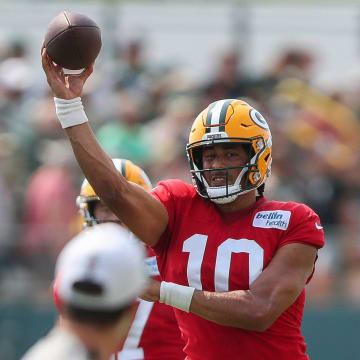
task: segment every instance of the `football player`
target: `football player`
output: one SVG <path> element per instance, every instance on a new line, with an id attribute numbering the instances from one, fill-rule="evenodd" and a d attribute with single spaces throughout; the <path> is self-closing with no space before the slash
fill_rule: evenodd
<path id="1" fill-rule="evenodd" d="M 154 282 L 145 299 L 167 303 L 174 307 L 181 332 L 186 344 L 184 350 L 189 360 L 211 359 L 278 360 L 308 360 L 301 327 L 305 298 L 305 286 L 312 276 L 318 249 L 324 245 L 324 234 L 318 215 L 306 205 L 292 202 L 269 201 L 263 194 L 265 181 L 271 173 L 272 151 L 272 139 L 268 123 L 259 112 L 246 102 L 234 99 L 219 100 L 211 104 L 198 115 L 191 128 L 187 150 L 193 181 L 193 185 L 177 180 L 162 181 L 149 193 L 129 182 L 117 172 L 111 160 L 100 147 L 91 130 L 81 102 L 82 87 L 93 70 L 92 65 L 79 76 L 65 76 L 49 59 L 43 49 L 42 61 L 47 80 L 53 92 L 57 115 L 73 147 L 77 160 L 96 192 L 120 219 L 143 241 L 154 248 L 163 282 Z"/>
<path id="2" fill-rule="evenodd" d="M 42 338 L 25 353 L 21 360 L 42 360 L 50 358 L 54 360 L 107 360 L 120 344 L 124 342 L 135 315 L 138 304 L 137 297 L 146 289 L 148 277 L 144 268 L 144 249 L 131 236 L 129 232 L 123 228 L 114 224 L 102 224 L 82 232 L 69 241 L 59 255 L 56 263 L 57 295 L 61 305 L 61 326 L 55 325 L 47 335 Z"/>
<path id="3" fill-rule="evenodd" d="M 140 300 L 138 309 L 128 335 L 120 351 L 113 355 L 112 360 L 183 360 L 185 356 L 182 350 L 184 346 L 178 326 L 175 318 L 173 309 L 165 304 Z M 91 186 L 85 178 L 81 187 L 80 193 L 76 201 L 80 211 L 83 227 L 88 228 L 98 224 L 109 222 L 113 222 L 121 224 L 121 222 L 98 197 Z M 129 160 L 121 159 L 113 159 L 114 166 L 127 180 L 140 186 L 147 191 L 150 191 L 152 187 L 149 179 L 145 172 L 139 167 Z M 160 280 L 155 254 L 151 248 L 146 245 L 147 255 L 145 263 L 150 276 L 155 279 Z"/>

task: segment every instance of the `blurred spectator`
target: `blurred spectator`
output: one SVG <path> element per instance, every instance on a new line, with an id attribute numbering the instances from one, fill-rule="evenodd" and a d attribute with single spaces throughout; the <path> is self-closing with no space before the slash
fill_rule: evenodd
<path id="1" fill-rule="evenodd" d="M 113 104 L 114 118 L 108 120 L 102 127 L 101 125 L 96 134 L 99 141 L 105 151 L 112 157 L 116 157 L 119 153 L 123 157 L 142 165 L 149 159 L 149 146 L 142 132 L 142 122 L 141 120 L 144 115 L 142 98 L 138 96 L 134 96 L 128 91 L 117 91 L 113 96 Z"/>
<path id="2" fill-rule="evenodd" d="M 132 38 L 126 42 L 118 43 L 114 53 L 112 73 L 112 82 L 115 90 L 120 90 L 127 89 L 138 95 L 143 96 L 147 94 L 159 76 L 161 76 L 167 73 L 169 69 L 165 66 L 156 66 L 146 59 L 146 46 L 145 39 L 141 38 Z"/>
<path id="3" fill-rule="evenodd" d="M 134 87 L 139 89 L 146 90 L 148 85 L 147 81 L 148 81 L 146 74 L 148 65 L 144 58 L 144 44 L 142 40 L 138 39 L 135 39 L 124 45 L 118 47 L 117 60 L 118 58 L 118 71 L 115 72 L 115 88 L 119 89 L 126 88 L 130 88 Z"/>
<path id="4" fill-rule="evenodd" d="M 269 100 L 275 87 L 284 79 L 293 78 L 301 80 L 307 83 L 310 81 L 315 61 L 314 55 L 307 49 L 285 48 L 279 55 L 270 69 L 258 79 L 256 86 L 256 90 L 252 92 L 252 95 L 261 102 Z"/>
<path id="5" fill-rule="evenodd" d="M 12 56 L 7 58 L 0 63 L 0 130 L 7 131 L 13 131 L 19 134 L 26 134 L 27 126 L 27 121 L 29 106 L 29 102 L 31 102 L 30 94 L 35 80 L 35 75 L 34 70 L 29 63 L 24 46 L 19 44 L 13 47 Z"/>
<path id="6" fill-rule="evenodd" d="M 307 84 L 297 79 L 283 79 L 276 87 L 271 103 L 270 110 L 276 109 L 278 135 L 286 144 L 286 151 L 282 152 L 283 158 L 283 165 L 290 181 L 296 189 L 302 193 L 303 200 L 315 209 L 323 219 L 323 223 L 337 223 L 336 212 L 337 200 L 347 187 L 355 185 L 360 180 L 357 169 L 360 164 L 360 124 L 354 113 L 340 102 L 312 88 Z M 286 160 L 289 153 L 296 158 L 295 162 Z M 342 175 L 346 172 L 346 178 Z"/>
<path id="7" fill-rule="evenodd" d="M 33 110 L 31 116 L 29 116 L 29 133 L 27 137 L 23 139 L 22 147 L 26 161 L 28 171 L 31 172 L 35 171 L 41 164 L 41 153 L 39 150 L 45 140 L 54 140 L 63 139 L 63 131 L 59 123 L 58 123 L 54 107 L 54 102 L 53 97 L 49 94 L 38 99 L 33 105 Z"/>
<path id="8" fill-rule="evenodd" d="M 196 100 L 189 96 L 174 96 L 163 102 L 162 111 L 162 115 L 152 120 L 144 127 L 143 132 L 147 139 L 147 143 L 149 144 L 150 158 L 150 162 L 155 165 L 160 163 L 167 164 L 171 163 L 176 158 L 180 155 L 184 156 L 185 152 L 185 147 L 188 140 L 187 136 L 195 116 L 198 109 Z"/>
<path id="9" fill-rule="evenodd" d="M 342 285 L 340 290 L 343 295 L 343 299 L 353 306 L 360 308 L 360 224 L 359 220 L 360 208 L 360 193 L 359 189 L 353 189 L 351 192 L 350 188 L 347 193 L 338 201 L 338 210 L 337 215 L 339 219 L 339 253 L 340 269 L 339 276 L 344 280 L 340 281 Z"/>
<path id="10" fill-rule="evenodd" d="M 4 264 L 8 265 L 8 256 L 11 255 L 11 251 L 13 246 L 11 240 L 15 232 L 13 225 L 15 221 L 14 212 L 14 208 L 12 198 L 2 177 L 1 168 L 0 169 L 0 227 L 0 269 Z"/>
<path id="11" fill-rule="evenodd" d="M 251 95 L 251 90 L 254 84 L 254 80 L 246 73 L 243 67 L 241 54 L 234 50 L 230 50 L 222 54 L 219 65 L 215 71 L 213 77 L 204 87 L 202 91 L 204 95 L 204 103 L 208 104 L 220 99 L 231 98 L 239 98 Z"/>
<path id="12" fill-rule="evenodd" d="M 21 253 L 25 255 L 34 268 L 38 268 L 39 275 L 52 273 L 48 271 L 52 266 L 56 257 L 65 244 L 75 233 L 77 229 L 77 209 L 74 200 L 77 194 L 77 185 L 74 180 L 75 176 L 74 160 L 70 149 L 64 140 L 56 141 L 45 141 L 41 150 L 39 149 L 42 164 L 31 177 L 25 192 L 24 219 L 24 230 L 20 245 Z"/>

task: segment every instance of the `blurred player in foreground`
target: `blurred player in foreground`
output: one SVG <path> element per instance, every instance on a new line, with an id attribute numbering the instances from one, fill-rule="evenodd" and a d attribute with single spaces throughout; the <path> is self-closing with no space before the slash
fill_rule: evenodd
<path id="1" fill-rule="evenodd" d="M 182 350 L 184 346 L 180 331 L 175 318 L 173 309 L 169 306 L 164 304 L 141 300 L 136 315 L 121 351 L 112 356 L 114 360 L 182 360 L 186 357 Z M 103 202 L 102 202 L 86 179 L 82 183 L 80 194 L 77 201 L 82 217 L 84 227 L 87 228 L 105 222 L 113 222 L 121 224 L 119 220 Z M 121 159 L 113 159 L 114 166 L 127 180 L 139 185 L 147 191 L 150 191 L 152 186 L 148 177 L 144 171 L 129 160 Z M 155 279 L 160 280 L 155 254 L 151 248 L 146 245 L 147 257 L 145 262 L 149 275 Z"/>
<path id="2" fill-rule="evenodd" d="M 300 330 L 305 300 L 305 285 L 312 277 L 318 249 L 324 245 L 324 234 L 318 215 L 303 203 L 269 201 L 263 196 L 265 182 L 271 171 L 272 155 L 272 137 L 266 120 L 256 109 L 241 100 L 225 99 L 212 103 L 198 115 L 191 128 L 187 152 L 194 184 L 188 184 L 178 180 L 168 180 L 159 183 L 150 194 L 125 179 L 116 169 L 111 160 L 99 145 L 89 125 L 80 98 L 84 83 L 93 70 L 92 65 L 77 76 L 65 76 L 60 68 L 51 63 L 44 49 L 42 53 L 42 64 L 53 93 L 58 117 L 72 145 L 77 161 L 98 195 L 132 232 L 156 251 L 161 278 L 166 281 L 154 283 L 144 299 L 163 302 L 174 307 L 179 326 L 186 344 L 184 350 L 187 360 L 237 359 L 250 360 L 307 360 L 306 346 Z"/>
<path id="3" fill-rule="evenodd" d="M 64 248 L 57 259 L 56 268 L 56 280 L 57 293 L 61 302 L 61 326 L 55 326 L 46 337 L 40 340 L 24 355 L 23 360 L 46 360 L 50 358 L 54 360 L 107 360 L 125 338 L 128 332 L 138 304 L 136 300 L 137 296 L 144 292 L 147 285 L 147 277 L 144 265 L 144 255 L 142 247 L 133 238 L 129 236 L 129 232 L 114 224 L 103 224 L 93 228 L 85 230 L 70 241 Z"/>

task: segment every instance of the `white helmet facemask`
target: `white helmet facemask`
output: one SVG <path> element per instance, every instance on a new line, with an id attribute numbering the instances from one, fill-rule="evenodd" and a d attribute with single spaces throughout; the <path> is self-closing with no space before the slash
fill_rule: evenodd
<path id="1" fill-rule="evenodd" d="M 253 188 L 245 189 L 241 186 L 241 182 L 244 176 L 249 170 L 250 167 L 254 165 L 256 159 L 256 155 L 251 158 L 249 163 L 246 165 L 238 168 L 242 168 L 234 183 L 230 185 L 228 184 L 223 186 L 211 187 L 206 180 L 202 172 L 220 171 L 224 171 L 228 172 L 230 170 L 228 168 L 220 169 L 216 169 L 206 170 L 200 171 L 196 165 L 194 164 L 195 175 L 201 183 L 202 183 L 206 190 L 208 199 L 212 201 L 217 204 L 227 204 L 232 202 L 237 199 L 240 194 L 245 194 L 253 190 Z"/>

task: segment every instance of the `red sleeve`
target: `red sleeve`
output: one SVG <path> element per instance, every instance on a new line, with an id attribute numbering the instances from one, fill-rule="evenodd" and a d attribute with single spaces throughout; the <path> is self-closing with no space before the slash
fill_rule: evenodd
<path id="1" fill-rule="evenodd" d="M 288 228 L 280 240 L 279 247 L 283 246 L 290 243 L 300 243 L 309 244 L 314 246 L 319 249 L 323 247 L 325 243 L 324 236 L 324 232 L 320 222 L 319 216 L 310 208 L 303 204 L 296 204 L 291 210 L 291 214 L 290 223 Z"/>

